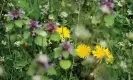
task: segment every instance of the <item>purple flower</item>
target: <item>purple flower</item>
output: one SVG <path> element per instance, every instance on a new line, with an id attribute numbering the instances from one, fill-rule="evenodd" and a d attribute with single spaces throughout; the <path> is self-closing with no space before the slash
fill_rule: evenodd
<path id="1" fill-rule="evenodd" d="M 113 1 L 105 0 L 106 1 L 102 1 L 100 4 L 100 6 L 106 5 L 107 6 L 110 8 L 114 8 L 114 4 Z"/>
<path id="2" fill-rule="evenodd" d="M 44 62 L 43 64 L 45 68 L 48 68 L 49 67 L 49 63 L 48 62 Z"/>
<path id="3" fill-rule="evenodd" d="M 29 22 L 30 27 L 34 28 L 41 27 L 41 24 L 40 26 L 39 21 L 35 21 L 31 19 L 30 20 L 30 24 Z"/>
<path id="4" fill-rule="evenodd" d="M 114 7 L 114 4 L 112 0 L 106 0 L 101 2 L 98 4 L 102 7 L 100 8 L 103 13 L 112 13 L 114 11 L 112 11 Z"/>
<path id="5" fill-rule="evenodd" d="M 30 18 L 29 27 L 30 25 L 30 30 L 32 34 L 32 36 L 35 36 L 35 30 L 36 28 L 40 28 L 41 26 L 39 23 L 39 21 L 35 21 L 31 19 Z"/>
<path id="6" fill-rule="evenodd" d="M 50 67 L 49 66 L 49 57 L 45 54 L 39 54 L 36 58 L 36 62 L 45 67 L 46 68 Z"/>
<path id="7" fill-rule="evenodd" d="M 13 20 L 17 18 L 23 18 L 22 9 L 15 9 L 17 10 L 13 10 L 9 12 L 9 15 L 11 18 Z"/>
<path id="8" fill-rule="evenodd" d="M 57 31 L 55 30 L 59 27 L 55 24 L 57 23 L 52 22 L 48 22 L 46 25 L 46 31 L 51 32 L 51 33 Z"/>
<path id="9" fill-rule="evenodd" d="M 68 42 L 63 42 L 61 45 L 63 51 L 68 51 L 70 54 L 72 52 L 72 48 L 70 43 Z"/>

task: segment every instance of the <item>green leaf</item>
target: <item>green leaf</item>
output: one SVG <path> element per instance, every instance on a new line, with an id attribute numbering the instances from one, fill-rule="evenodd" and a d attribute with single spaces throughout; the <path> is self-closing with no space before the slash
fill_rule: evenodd
<path id="1" fill-rule="evenodd" d="M 28 75 L 30 76 L 34 75 L 34 74 L 36 71 L 35 67 L 37 67 L 33 64 L 31 64 L 27 72 Z"/>
<path id="2" fill-rule="evenodd" d="M 54 58 L 58 58 L 61 54 L 61 50 L 62 52 L 61 48 L 55 48 L 54 51 Z"/>
<path id="3" fill-rule="evenodd" d="M 23 60 L 19 61 L 16 63 L 17 68 L 18 67 L 24 67 L 29 63 L 27 61 Z"/>
<path id="4" fill-rule="evenodd" d="M 15 20 L 15 22 L 14 22 L 17 27 L 22 28 L 23 22 L 23 20 Z"/>
<path id="5" fill-rule="evenodd" d="M 47 33 L 41 29 L 37 29 L 35 30 L 36 34 L 37 34 L 43 37 L 46 37 L 47 35 Z"/>
<path id="6" fill-rule="evenodd" d="M 6 27 L 6 32 L 11 31 L 14 26 L 13 23 L 9 23 L 5 25 Z"/>
<path id="7" fill-rule="evenodd" d="M 95 24 L 100 23 L 100 22 L 99 18 L 98 18 L 94 16 L 92 18 L 92 23 Z"/>
<path id="8" fill-rule="evenodd" d="M 65 59 L 67 59 L 69 56 L 69 52 L 65 51 L 62 53 L 62 54 Z"/>
<path id="9" fill-rule="evenodd" d="M 35 39 L 35 41 L 34 41 L 36 45 L 43 46 L 43 47 L 47 45 L 47 41 L 46 38 L 39 36 L 38 35 Z"/>
<path id="10" fill-rule="evenodd" d="M 73 55 L 71 56 L 76 56 L 77 54 L 75 49 L 73 49 L 71 54 Z"/>
<path id="11" fill-rule="evenodd" d="M 58 33 L 53 33 L 52 35 L 51 33 L 50 40 L 56 41 L 59 41 L 60 39 L 60 37 Z"/>
<path id="12" fill-rule="evenodd" d="M 58 63 L 60 64 L 61 68 L 65 69 L 69 69 L 71 67 L 71 63 L 70 60 L 62 60 Z"/>
<path id="13" fill-rule="evenodd" d="M 29 3 L 26 2 L 26 0 L 19 0 L 19 1 L 17 5 L 22 8 L 27 8 Z"/>
<path id="14" fill-rule="evenodd" d="M 48 68 L 47 74 L 48 72 L 48 75 L 56 75 L 56 71 L 54 67 L 50 66 Z"/>
<path id="15" fill-rule="evenodd" d="M 113 25 L 114 23 L 115 16 L 113 15 L 107 15 L 104 17 L 104 21 L 110 25 Z"/>
<path id="16" fill-rule="evenodd" d="M 29 31 L 25 31 L 23 35 L 24 39 L 26 39 L 30 36 L 30 32 Z"/>

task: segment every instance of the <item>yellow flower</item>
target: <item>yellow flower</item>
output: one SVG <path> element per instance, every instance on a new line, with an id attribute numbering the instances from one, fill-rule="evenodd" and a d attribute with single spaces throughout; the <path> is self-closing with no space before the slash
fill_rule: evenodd
<path id="1" fill-rule="evenodd" d="M 59 34 L 61 38 L 69 38 L 70 36 L 70 32 L 68 28 L 63 26 L 62 26 L 56 30 Z"/>
<path id="2" fill-rule="evenodd" d="M 104 50 L 106 57 L 106 62 L 107 64 L 112 62 L 114 57 L 112 55 L 109 51 L 108 48 Z"/>
<path id="3" fill-rule="evenodd" d="M 108 49 L 107 47 L 106 49 L 98 45 L 95 47 L 97 49 L 94 51 L 92 51 L 92 54 L 98 59 L 102 60 L 103 58 L 104 56 L 107 64 L 112 62 L 113 61 L 113 57 L 109 50 Z"/>
<path id="4" fill-rule="evenodd" d="M 84 58 L 88 56 L 89 55 L 91 50 L 90 47 L 84 44 L 81 44 L 80 46 L 79 44 L 76 50 L 77 54 L 80 58 Z"/>
<path id="5" fill-rule="evenodd" d="M 100 47 L 102 46 L 97 45 L 95 48 L 97 49 L 94 51 L 92 51 L 92 54 L 98 59 L 100 59 L 104 57 L 105 56 L 104 52 L 104 48 Z"/>

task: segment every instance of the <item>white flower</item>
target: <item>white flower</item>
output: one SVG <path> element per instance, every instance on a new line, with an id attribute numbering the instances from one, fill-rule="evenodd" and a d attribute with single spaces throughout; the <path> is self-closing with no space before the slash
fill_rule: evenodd
<path id="1" fill-rule="evenodd" d="M 21 41 L 17 41 L 13 44 L 18 47 L 21 45 Z"/>
<path id="2" fill-rule="evenodd" d="M 120 62 L 120 67 L 124 69 L 128 67 L 127 66 L 125 62 L 123 61 Z"/>
<path id="3" fill-rule="evenodd" d="M 48 56 L 45 54 L 39 54 L 36 59 L 36 61 L 42 63 L 50 61 L 49 60 Z"/>
<path id="4" fill-rule="evenodd" d="M 107 46 L 107 42 L 103 40 L 102 39 L 99 43 L 102 47 L 106 48 Z"/>
<path id="5" fill-rule="evenodd" d="M 82 39 L 87 39 L 91 37 L 91 33 L 82 25 L 78 25 L 74 30 L 74 37 L 76 37 Z"/>
<path id="6" fill-rule="evenodd" d="M 3 56 L 4 57 L 0 57 L 0 61 L 3 62 L 5 61 L 5 57 Z"/>
<path id="7" fill-rule="evenodd" d="M 67 13 L 63 11 L 64 12 L 61 12 L 60 16 L 65 18 L 69 15 Z"/>
<path id="8" fill-rule="evenodd" d="M 117 5 L 121 7 L 123 6 L 120 1 L 119 1 Z"/>
<path id="9" fill-rule="evenodd" d="M 6 45 L 7 43 L 7 42 L 3 40 L 2 39 L 1 44 Z"/>
<path id="10" fill-rule="evenodd" d="M 42 76 L 38 75 L 36 75 L 32 77 L 32 80 L 41 80 Z"/>
<path id="11" fill-rule="evenodd" d="M 133 39 L 133 32 L 130 32 L 126 34 L 127 38 L 131 39 L 132 41 Z"/>
<path id="12" fill-rule="evenodd" d="M 118 45 L 121 46 L 125 46 L 124 42 L 118 42 Z"/>
<path id="13" fill-rule="evenodd" d="M 132 15 L 133 13 L 132 11 L 128 9 L 127 11 L 128 15 Z"/>
<path id="14" fill-rule="evenodd" d="M 52 14 L 48 16 L 49 19 L 54 20 L 54 18 L 55 20 L 54 15 L 53 16 Z"/>
<path id="15" fill-rule="evenodd" d="M 86 58 L 87 62 L 92 63 L 96 62 L 95 61 L 95 57 L 90 55 L 91 56 L 89 56 Z"/>
<path id="16" fill-rule="evenodd" d="M 100 8 L 103 13 L 109 13 L 107 14 L 111 13 L 111 12 L 108 6 L 106 5 L 102 5 L 104 6 L 100 6 L 102 7 Z"/>

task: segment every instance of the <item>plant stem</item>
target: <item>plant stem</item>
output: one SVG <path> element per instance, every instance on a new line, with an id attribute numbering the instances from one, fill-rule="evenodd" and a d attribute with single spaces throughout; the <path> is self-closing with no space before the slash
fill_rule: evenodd
<path id="1" fill-rule="evenodd" d="M 72 76 L 73 65 L 74 63 L 74 57 L 73 60 L 71 70 L 69 80 L 71 80 Z"/>
<path id="2" fill-rule="evenodd" d="M 129 71 L 128 76 L 128 80 L 131 80 L 131 76 Z"/>
<path id="3" fill-rule="evenodd" d="M 2 12 L 5 4 L 5 0 L 4 0 L 3 4 L 1 8 L 0 15 L 0 20 L 2 16 Z"/>

